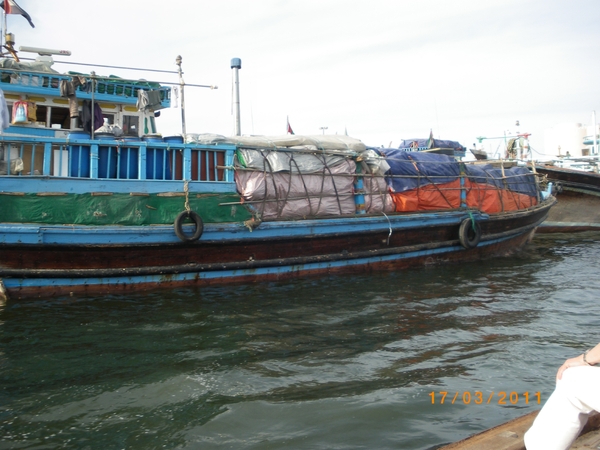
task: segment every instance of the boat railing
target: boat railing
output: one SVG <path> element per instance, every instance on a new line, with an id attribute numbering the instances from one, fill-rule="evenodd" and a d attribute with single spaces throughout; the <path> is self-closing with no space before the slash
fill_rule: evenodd
<path id="1" fill-rule="evenodd" d="M 158 90 L 162 107 L 170 107 L 171 89 L 153 82 L 128 80 L 115 77 L 103 77 L 73 72 L 66 74 L 0 67 L 0 86 L 4 92 L 13 92 L 21 94 L 31 94 L 60 96 L 60 86 L 63 81 L 70 82 L 76 77 L 84 79 L 76 88 L 76 97 L 82 99 L 90 99 L 93 91 L 94 98 L 100 101 L 117 101 L 133 104 L 137 102 L 138 90 Z"/>
<path id="2" fill-rule="evenodd" d="M 231 169 L 235 147 L 231 145 L 209 146 L 179 143 L 135 141 L 122 139 L 101 140 L 58 138 L 47 138 L 0 135 L 0 175 L 25 176 L 44 176 L 95 179 L 144 180 L 178 180 L 224 182 L 233 182 L 233 170 Z"/>

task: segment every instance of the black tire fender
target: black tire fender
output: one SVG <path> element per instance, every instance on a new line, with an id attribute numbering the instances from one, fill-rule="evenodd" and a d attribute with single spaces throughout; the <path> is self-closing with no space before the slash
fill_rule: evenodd
<path id="1" fill-rule="evenodd" d="M 459 229 L 459 239 L 461 244 L 464 248 L 468 249 L 476 247 L 479 243 L 481 238 L 481 229 L 480 224 L 471 218 L 465 218 L 461 223 Z"/>
<path id="2" fill-rule="evenodd" d="M 199 214 L 194 211 L 190 210 L 185 210 L 178 214 L 175 220 L 174 225 L 175 234 L 176 234 L 178 238 L 184 242 L 193 242 L 198 240 L 202 235 L 204 226 L 203 221 Z M 183 229 L 183 225 L 186 220 L 191 220 L 195 225 L 195 231 L 191 235 L 184 233 Z"/>

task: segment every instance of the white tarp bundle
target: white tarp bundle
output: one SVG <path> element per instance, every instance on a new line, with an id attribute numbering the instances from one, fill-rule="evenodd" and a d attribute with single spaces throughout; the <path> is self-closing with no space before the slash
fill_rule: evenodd
<path id="1" fill-rule="evenodd" d="M 257 170 L 269 172 L 280 172 L 285 171 L 293 173 L 311 173 L 320 172 L 329 167 L 340 165 L 347 161 L 346 157 L 337 155 L 323 154 L 292 151 L 252 150 L 243 148 L 238 150 L 238 160 L 241 165 L 247 168 Z"/>
<path id="2" fill-rule="evenodd" d="M 238 189 L 246 204 L 264 220 L 285 219 L 298 219 L 312 217 L 355 215 L 357 210 L 355 181 L 361 175 L 363 187 L 365 211 L 372 214 L 393 211 L 394 205 L 383 175 L 388 168 L 385 158 L 370 150 L 359 140 L 343 135 L 319 135 L 313 136 L 285 135 L 281 136 L 238 136 L 226 138 L 226 142 L 237 145 L 235 164 L 237 168 L 235 178 Z M 362 160 L 360 174 L 356 173 L 356 161 Z"/>
<path id="3" fill-rule="evenodd" d="M 187 133 L 185 136 L 185 143 L 192 144 L 202 144 L 209 145 L 214 144 L 225 143 L 228 141 L 226 137 L 221 135 L 210 133 Z"/>
<path id="4" fill-rule="evenodd" d="M 395 206 L 392 197 L 389 192 L 387 183 L 384 177 L 380 176 L 363 176 L 363 187 L 365 202 L 365 213 L 372 214 L 384 212 L 386 213 L 395 211 Z"/>
<path id="5" fill-rule="evenodd" d="M 359 153 L 366 150 L 366 145 L 359 140 L 345 135 L 282 135 L 280 136 L 235 136 L 226 138 L 228 142 L 235 144 L 239 147 L 248 147 L 269 149 L 286 148 L 290 148 L 310 150 L 324 150 L 339 151 L 349 153 Z"/>
<path id="6" fill-rule="evenodd" d="M 341 159 L 338 163 L 323 170 L 319 173 L 305 173 L 273 172 L 258 170 L 238 170 L 235 177 L 238 189 L 245 201 L 250 202 L 251 208 L 260 214 L 263 220 L 284 218 L 293 219 L 311 217 L 354 214 L 356 209 L 353 191 L 355 164 L 352 160 Z"/>
<path id="7" fill-rule="evenodd" d="M 249 207 L 264 220 L 285 219 L 346 215 L 354 215 L 356 211 L 355 189 L 354 184 L 357 178 L 356 163 L 352 159 L 335 155 L 313 154 L 302 152 L 291 152 L 261 151 L 242 149 L 237 151 L 236 160 L 237 169 L 235 178 L 238 190 Z M 362 175 L 365 209 L 368 214 L 394 211 L 393 201 L 388 191 L 386 180 L 381 176 L 373 176 L 369 171 L 369 166 L 363 163 L 361 171 Z"/>

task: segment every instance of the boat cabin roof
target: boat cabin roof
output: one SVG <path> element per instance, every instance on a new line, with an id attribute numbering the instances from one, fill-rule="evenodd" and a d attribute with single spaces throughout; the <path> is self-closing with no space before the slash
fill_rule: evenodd
<path id="1" fill-rule="evenodd" d="M 70 107 L 74 101 L 80 114 L 84 101 L 91 101 L 99 106 L 105 119 L 112 125 L 117 125 L 127 134 L 140 136 L 146 134 L 157 133 L 154 117 L 157 110 L 170 107 L 171 103 L 171 88 L 158 83 L 145 80 L 129 80 L 112 75 L 106 76 L 76 72 L 59 73 L 51 67 L 53 62 L 49 56 L 41 56 L 34 61 L 23 62 L 8 58 L 0 58 L 0 88 L 4 93 L 12 125 L 6 131 L 10 133 L 45 135 L 45 130 L 50 130 L 56 135 L 54 130 L 82 130 L 82 120 L 74 120 Z M 26 120 L 15 121 L 14 107 L 16 102 L 26 102 L 27 109 Z M 153 102 L 149 108 L 139 110 L 138 105 L 139 98 L 152 94 Z M 71 86 L 68 92 L 66 86 Z"/>
<path id="2" fill-rule="evenodd" d="M 93 94 L 95 100 L 133 105 L 137 103 L 139 91 L 158 91 L 161 102 L 160 108 L 170 108 L 171 94 L 171 88 L 162 86 L 158 83 L 144 80 L 130 80 L 121 78 L 114 75 L 102 76 L 70 71 L 62 74 L 51 68 L 52 62 L 42 58 L 31 62 L 18 62 L 13 59 L 3 58 L 0 61 L 0 88 L 5 92 L 27 95 L 43 95 L 53 97 L 61 97 L 61 82 L 71 82 L 76 78 L 86 80 L 76 88 L 76 95 L 78 99 L 91 99 Z"/>

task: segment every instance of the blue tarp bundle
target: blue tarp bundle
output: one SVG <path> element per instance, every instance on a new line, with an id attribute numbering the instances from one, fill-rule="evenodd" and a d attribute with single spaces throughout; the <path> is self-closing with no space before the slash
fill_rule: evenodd
<path id="1" fill-rule="evenodd" d="M 438 184 L 451 182 L 455 180 L 459 177 L 460 171 L 459 163 L 452 157 L 445 155 L 431 153 L 417 152 L 409 152 L 398 149 L 384 149 L 382 151 L 386 157 L 386 162 L 390 165 L 391 169 L 386 173 L 389 175 L 399 175 L 404 177 L 388 177 L 388 185 L 392 188 L 394 192 L 402 192 L 433 183 Z"/>
<path id="2" fill-rule="evenodd" d="M 386 161 L 390 166 L 390 170 L 386 173 L 388 184 L 394 192 L 403 192 L 433 183 L 438 184 L 448 183 L 457 179 L 460 174 L 460 163 L 452 157 L 440 154 L 420 152 L 409 152 L 398 149 L 377 149 L 380 153 L 386 155 Z M 534 175 L 527 168 L 521 167 L 504 168 L 504 177 L 501 169 L 495 168 L 490 164 L 483 165 L 465 164 L 466 174 L 471 181 L 477 183 L 486 183 L 502 189 L 508 189 L 512 191 L 533 196 L 537 196 L 537 189 Z"/>
<path id="3" fill-rule="evenodd" d="M 403 140 L 399 147 L 401 149 L 405 149 L 412 148 L 412 144 L 416 141 L 418 148 L 451 148 L 456 150 L 465 151 L 465 148 L 459 143 L 455 141 L 447 140 L 433 139 L 430 147 L 429 143 L 429 139 L 406 139 L 408 140 Z"/>
<path id="4" fill-rule="evenodd" d="M 533 196 L 537 196 L 537 189 L 534 175 L 526 167 L 520 167 L 504 168 L 504 175 L 505 177 L 503 181 L 502 170 L 489 164 L 483 165 L 474 165 L 465 165 L 467 175 L 472 182 L 481 183 L 485 183 L 493 185 L 499 188 L 508 189 L 512 191 Z"/>

